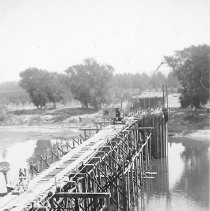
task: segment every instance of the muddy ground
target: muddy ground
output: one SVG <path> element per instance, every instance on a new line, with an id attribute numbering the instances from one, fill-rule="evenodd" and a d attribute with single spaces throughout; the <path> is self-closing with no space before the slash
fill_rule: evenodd
<path id="1" fill-rule="evenodd" d="M 92 127 L 94 123 L 101 116 L 100 112 L 97 112 L 92 109 L 84 109 L 78 107 L 74 108 L 69 108 L 47 109 L 24 109 L 16 111 L 9 111 L 5 119 L 2 121 L 0 121 L 0 154 L 2 149 L 6 148 L 14 144 L 14 143 L 23 142 L 30 140 L 36 140 L 43 139 L 47 140 L 56 139 L 69 139 L 72 137 L 78 136 L 82 127 L 88 126 Z"/>
<path id="2" fill-rule="evenodd" d="M 199 137 L 199 132 L 201 137 L 205 136 L 210 139 L 209 134 L 210 129 L 209 120 L 210 116 L 209 109 L 203 108 L 205 109 L 190 110 L 192 109 L 183 109 L 179 108 L 172 111 L 170 113 L 170 119 L 168 124 L 168 128 L 169 136 L 174 136 L 172 137 L 179 136 L 194 136 L 191 134 L 194 134 Z"/>
<path id="3" fill-rule="evenodd" d="M 1 126 L 7 126 L 28 125 L 43 125 L 56 124 L 60 124 L 75 123 L 81 121 L 81 117 L 83 119 L 87 118 L 87 116 L 91 118 L 91 117 L 95 116 L 97 112 L 95 110 L 91 109 L 85 109 L 78 107 L 74 107 L 76 108 L 69 107 L 71 108 L 46 109 L 25 109 L 13 111 L 8 112 L 7 115 L 0 123 Z"/>

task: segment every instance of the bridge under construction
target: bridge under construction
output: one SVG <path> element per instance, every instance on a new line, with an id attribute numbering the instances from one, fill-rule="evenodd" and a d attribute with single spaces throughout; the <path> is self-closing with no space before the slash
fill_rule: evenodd
<path id="1" fill-rule="evenodd" d="M 15 195 L 11 194 L 3 199 L 0 210 L 27 211 L 50 210 L 61 211 L 78 211 L 82 210 L 89 211 L 109 210 L 110 211 L 119 210 L 125 211 L 132 210 L 135 204 L 136 198 L 140 196 L 143 181 L 154 178 L 156 173 L 151 171 L 152 160 L 166 157 L 168 153 L 167 142 L 167 118 L 164 112 L 160 109 L 141 112 L 131 117 L 127 117 L 124 123 L 106 125 L 106 122 L 98 122 L 96 128 L 88 128 L 84 129 L 84 138 L 80 139 L 80 143 L 77 147 L 73 147 L 70 151 L 42 172 L 38 172 L 35 178 L 30 181 L 27 190 L 19 195 Z M 95 131 L 95 134 L 89 137 L 87 131 Z"/>

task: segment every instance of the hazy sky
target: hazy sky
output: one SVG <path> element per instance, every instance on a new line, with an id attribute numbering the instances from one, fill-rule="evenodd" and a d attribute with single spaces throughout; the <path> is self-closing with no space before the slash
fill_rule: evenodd
<path id="1" fill-rule="evenodd" d="M 155 70 L 162 60 L 164 55 L 171 55 L 176 50 L 182 49 L 191 45 L 206 44 L 210 44 L 210 0 L 98 0 L 0 0 L 0 82 L 5 81 L 18 80 L 19 73 L 29 67 L 35 67 L 53 71 L 63 72 L 67 67 L 81 62 L 88 57 L 92 57 L 96 59 L 101 63 L 107 63 L 111 65 L 115 68 L 115 73 L 131 72 L 136 73 L 140 73 L 145 72 L 150 73 Z M 168 68 L 162 65 L 161 70 L 163 71 Z"/>

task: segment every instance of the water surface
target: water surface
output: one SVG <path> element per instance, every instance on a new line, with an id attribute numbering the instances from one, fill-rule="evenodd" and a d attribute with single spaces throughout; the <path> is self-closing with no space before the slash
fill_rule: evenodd
<path id="1" fill-rule="evenodd" d="M 210 151 L 209 142 L 205 142 L 196 140 L 182 139 L 178 139 L 170 140 L 169 147 L 169 152 L 168 159 L 155 160 L 152 171 L 157 171 L 155 179 L 147 180 L 144 184 L 143 190 L 136 210 L 141 210 L 150 211 L 152 210 L 159 211 L 209 211 L 209 189 L 210 177 L 209 173 L 210 159 Z"/>
<path id="2" fill-rule="evenodd" d="M 23 169 L 25 168 L 29 170 L 29 162 L 32 161 L 33 163 L 40 159 L 40 155 L 44 157 L 52 152 L 50 151 L 55 151 L 58 142 L 65 142 L 72 139 L 70 138 L 78 135 L 78 128 L 71 128 L 67 126 L 51 126 L 5 126 L 0 126 L 0 162 L 5 161 L 10 163 L 10 169 L 7 173 L 7 178 L 9 183 L 13 184 L 17 184 L 19 181 L 19 176 L 18 178 L 20 168 Z M 5 192 L 5 180 L 2 173 L 0 171 L 0 193 Z"/>
<path id="3" fill-rule="evenodd" d="M 205 211 L 209 210 L 209 191 L 210 177 L 209 173 L 210 159 L 210 149 L 209 142 L 199 141 L 200 140 L 181 139 L 180 137 L 171 139 L 168 145 L 169 152 L 168 153 L 168 158 L 154 161 L 152 171 L 157 172 L 157 174 L 154 179 L 147 180 L 144 184 L 142 192 L 135 210 L 154 211 L 152 210 L 159 211 Z M 28 161 L 32 159 L 32 161 L 40 155 L 46 155 L 53 149 L 54 145 L 57 141 L 51 137 L 47 140 L 39 140 L 35 139 L 27 140 L 27 137 L 21 141 L 14 137 L 14 133 L 10 136 L 6 134 L 7 139 L 10 137 L 9 143 L 5 140 L 0 143 L 0 161 L 6 160 L 11 164 L 11 168 L 8 174 L 8 180 L 15 183 L 18 182 L 18 174 L 19 168 L 28 168 Z M 2 174 L 0 172 L 0 186 L 6 185 Z M 3 137 L 3 130 L 0 134 Z"/>

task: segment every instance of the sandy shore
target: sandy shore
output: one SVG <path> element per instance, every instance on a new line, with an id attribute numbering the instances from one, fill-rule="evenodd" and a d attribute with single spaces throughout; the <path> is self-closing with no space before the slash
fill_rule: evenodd
<path id="1" fill-rule="evenodd" d="M 190 133 L 186 135 L 185 136 L 185 137 L 193 139 L 193 140 L 197 140 L 208 141 L 210 142 L 210 130 L 197 130 L 197 131 Z"/>
<path id="2" fill-rule="evenodd" d="M 188 131 L 185 131 L 182 133 L 177 134 L 171 137 L 176 138 L 187 138 L 184 140 L 188 139 L 190 140 L 201 141 L 206 141 L 210 142 L 210 130 L 192 130 Z"/>

